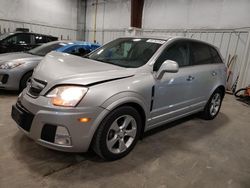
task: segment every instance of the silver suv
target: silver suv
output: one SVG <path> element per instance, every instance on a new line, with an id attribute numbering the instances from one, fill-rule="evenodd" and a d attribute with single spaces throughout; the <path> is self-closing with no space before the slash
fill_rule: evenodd
<path id="1" fill-rule="evenodd" d="M 12 110 L 12 116 L 24 133 L 43 146 L 58 150 L 72 152 L 86 152 L 91 146 L 97 154 L 108 160 L 118 159 L 128 154 L 133 148 L 144 132 L 169 122 L 198 112 L 202 112 L 203 117 L 208 120 L 215 118 L 220 109 L 222 100 L 225 94 L 226 68 L 217 49 L 209 44 L 200 41 L 176 37 L 166 39 L 140 38 L 119 38 L 101 47 L 84 58 L 58 52 L 52 52 L 35 68 L 31 81 L 26 89 L 22 92 Z"/>

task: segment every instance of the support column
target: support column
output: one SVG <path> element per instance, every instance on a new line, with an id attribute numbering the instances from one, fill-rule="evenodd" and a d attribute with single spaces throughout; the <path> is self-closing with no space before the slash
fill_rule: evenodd
<path id="1" fill-rule="evenodd" d="M 86 32 L 85 34 L 86 28 L 86 14 L 87 4 L 87 0 L 78 0 L 77 3 L 77 32 L 76 39 L 79 40 L 87 40 L 85 36 Z"/>
<path id="2" fill-rule="evenodd" d="M 144 0 L 131 0 L 131 27 L 140 28 L 142 27 L 142 16 L 143 12 Z"/>

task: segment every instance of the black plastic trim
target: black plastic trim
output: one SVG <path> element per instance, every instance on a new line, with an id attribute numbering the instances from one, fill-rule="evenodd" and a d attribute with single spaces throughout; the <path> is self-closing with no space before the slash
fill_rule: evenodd
<path id="1" fill-rule="evenodd" d="M 152 111 L 153 107 L 154 100 L 155 90 L 155 86 L 153 86 L 152 89 L 151 96 L 151 100 L 150 111 Z"/>

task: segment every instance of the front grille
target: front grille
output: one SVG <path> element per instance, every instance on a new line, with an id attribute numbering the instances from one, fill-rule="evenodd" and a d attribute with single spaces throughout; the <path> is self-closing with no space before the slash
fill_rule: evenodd
<path id="1" fill-rule="evenodd" d="M 47 82 L 33 78 L 30 81 L 29 85 L 28 83 L 28 94 L 32 97 L 38 97 L 42 90 L 46 87 L 47 83 Z"/>
<path id="2" fill-rule="evenodd" d="M 57 130 L 57 126 L 55 125 L 45 124 L 42 129 L 41 135 L 41 139 L 46 141 L 54 143 L 56 131 Z"/>
<path id="3" fill-rule="evenodd" d="M 11 115 L 12 117 L 17 123 L 21 128 L 29 132 L 32 124 L 33 118 L 34 120 L 34 115 L 27 110 L 18 102 L 17 101 L 16 105 L 15 105 L 12 107 L 12 111 Z"/>

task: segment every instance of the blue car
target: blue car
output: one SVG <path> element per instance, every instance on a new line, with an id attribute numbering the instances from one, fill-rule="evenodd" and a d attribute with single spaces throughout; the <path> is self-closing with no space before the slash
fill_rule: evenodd
<path id="1" fill-rule="evenodd" d="M 38 47 L 26 52 L 8 53 L 0 55 L 0 89 L 9 90 L 21 90 L 26 87 L 29 80 L 33 72 L 33 70 L 42 59 L 47 54 L 52 51 L 56 51 L 81 56 L 83 56 L 92 51 L 100 47 L 100 45 L 98 44 L 80 41 L 53 41 L 55 42 L 50 42 L 42 45 Z"/>
<path id="2" fill-rule="evenodd" d="M 82 56 L 100 47 L 100 45 L 95 43 L 85 42 L 79 41 L 76 41 L 72 42 L 67 42 L 66 45 L 63 46 L 55 50 L 55 51 L 68 53 L 76 55 Z"/>

